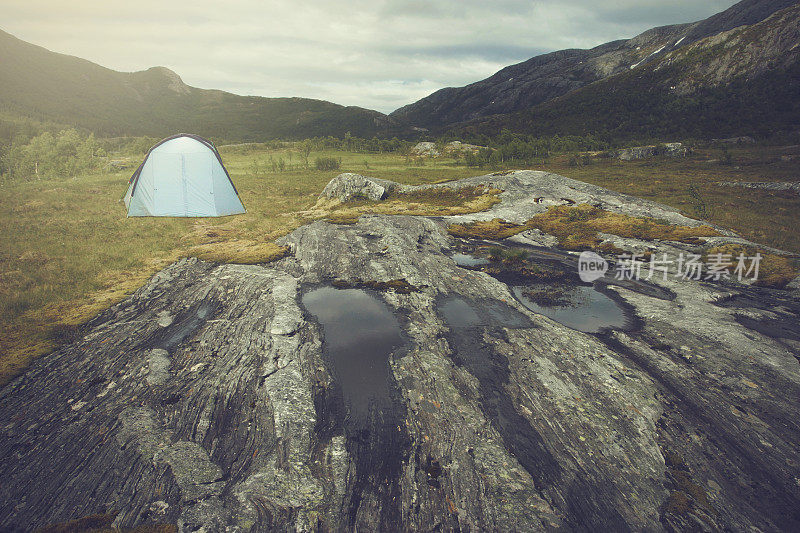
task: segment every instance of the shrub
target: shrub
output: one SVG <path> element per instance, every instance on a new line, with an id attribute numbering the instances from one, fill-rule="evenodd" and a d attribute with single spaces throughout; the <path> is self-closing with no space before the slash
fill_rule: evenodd
<path id="1" fill-rule="evenodd" d="M 2 165 L 7 175 L 12 178 L 37 178 L 73 177 L 77 174 L 100 166 L 100 159 L 95 156 L 98 144 L 93 134 L 84 137 L 75 129 L 61 130 L 56 136 L 47 131 L 31 139 L 26 144 L 14 143 L 5 150 L 2 159 Z"/>
<path id="2" fill-rule="evenodd" d="M 521 249 L 513 249 L 506 252 L 505 255 L 504 261 L 511 264 L 516 264 L 524 262 L 528 255 L 526 251 Z"/>
<path id="3" fill-rule="evenodd" d="M 332 170 L 338 170 L 341 165 L 341 158 L 331 157 L 316 157 L 315 160 L 315 166 L 317 170 L 329 171 Z"/>

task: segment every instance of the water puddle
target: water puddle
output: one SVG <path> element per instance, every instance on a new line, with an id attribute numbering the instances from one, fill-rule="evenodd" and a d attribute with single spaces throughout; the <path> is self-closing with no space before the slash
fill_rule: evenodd
<path id="1" fill-rule="evenodd" d="M 391 354 L 403 345 L 400 325 L 385 303 L 363 289 L 341 289 L 322 287 L 306 293 L 302 299 L 303 306 L 316 317 L 323 329 L 325 353 L 331 366 L 333 377 L 340 386 L 342 394 L 351 416 L 366 419 L 371 404 L 380 409 L 386 406 L 390 396 L 388 360 Z"/>
<path id="2" fill-rule="evenodd" d="M 578 257 L 564 251 L 530 245 L 517 244 L 511 245 L 495 243 L 490 244 L 479 241 L 459 241 L 458 252 L 450 256 L 459 267 L 482 271 L 510 285 L 522 285 L 528 280 L 539 281 L 568 281 L 572 279 L 577 283 Z M 667 288 L 645 280 L 620 280 L 615 278 L 613 264 L 606 276 L 597 280 L 598 284 L 621 287 L 646 296 L 671 302 L 676 296 L 674 292 Z"/>
<path id="3" fill-rule="evenodd" d="M 439 310 L 449 327 L 455 328 L 470 327 L 480 325 L 482 322 L 476 311 L 463 299 L 453 297 L 445 300 L 439 306 Z"/>
<path id="4" fill-rule="evenodd" d="M 586 333 L 598 333 L 611 329 L 631 330 L 637 327 L 637 321 L 632 308 L 607 286 L 617 286 L 658 299 L 672 300 L 676 297 L 672 291 L 649 282 L 637 280 L 617 280 L 612 277 L 602 278 L 590 286 L 580 283 L 577 273 L 577 257 L 562 251 L 526 245 L 507 246 L 495 243 L 491 245 L 477 241 L 459 241 L 457 251 L 451 257 L 460 267 L 483 272 L 506 284 L 519 302 L 532 311 L 546 316 L 570 328 Z M 494 322 L 475 318 L 476 310 L 464 302 L 448 302 L 440 303 L 440 310 L 451 327 L 468 327 L 503 322 L 505 317 L 495 317 Z M 491 315 L 491 311 L 487 309 L 484 315 Z"/>
<path id="5" fill-rule="evenodd" d="M 533 327 L 532 323 L 526 316 L 500 301 L 496 300 L 475 300 L 468 302 L 462 298 L 454 296 L 449 296 L 440 300 L 437 305 L 438 311 L 442 316 L 449 327 L 454 328 L 466 328 L 478 326 L 495 326 L 511 328 L 524 328 Z"/>
<path id="6" fill-rule="evenodd" d="M 331 390 L 325 390 L 314 400 L 318 418 L 316 431 L 319 438 L 327 440 L 340 429 L 344 430 L 347 449 L 355 463 L 355 474 L 347 489 L 349 494 L 348 513 L 350 530 L 355 530 L 363 493 L 369 485 L 381 501 L 379 505 L 381 521 L 388 528 L 400 520 L 400 493 L 398 481 L 404 454 L 409 444 L 404 422 L 407 414 L 389 365 L 390 357 L 405 345 L 400 324 L 387 305 L 373 294 L 363 289 L 323 287 L 304 293 L 301 304 L 318 320 L 323 332 L 323 351 L 329 371 L 334 380 Z"/>
<path id="7" fill-rule="evenodd" d="M 483 258 L 475 256 L 470 254 L 464 253 L 454 253 L 451 257 L 455 263 L 459 266 L 464 267 L 475 267 L 489 264 L 488 259 Z"/>
<path id="8" fill-rule="evenodd" d="M 626 329 L 630 327 L 630 319 L 624 309 L 610 297 L 592 286 L 578 285 L 552 287 L 527 285 L 511 287 L 512 291 L 516 298 L 531 311 L 544 315 L 568 327 L 582 332 L 597 333 L 607 329 Z"/>

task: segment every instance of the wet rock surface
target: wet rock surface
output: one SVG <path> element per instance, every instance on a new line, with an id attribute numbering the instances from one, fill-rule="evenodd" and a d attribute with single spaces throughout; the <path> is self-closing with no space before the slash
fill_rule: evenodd
<path id="1" fill-rule="evenodd" d="M 446 222 L 496 218 L 521 221 L 564 198 L 683 224 L 699 224 L 665 207 L 546 173 L 518 172 L 463 180 L 452 186 L 485 182 L 505 191 L 492 211 L 446 219 L 397 216 L 364 216 L 353 226 L 314 222 L 285 237 L 293 255 L 265 265 L 221 265 L 185 259 L 167 267 L 130 298 L 90 321 L 81 340 L 36 361 L 26 373 L 0 390 L 0 529 L 23 531 L 99 512 L 118 511 L 115 525 L 125 527 L 154 522 L 177 524 L 181 531 L 386 530 L 768 531 L 800 528 L 800 378 L 797 294 L 736 284 L 656 279 L 647 284 L 601 282 L 635 318 L 634 327 L 585 334 L 530 310 L 513 295 L 512 286 L 473 265 L 459 266 L 452 258 L 465 244 L 446 234 Z M 369 317 L 357 316 L 371 305 L 389 328 L 376 342 L 390 342 L 376 350 L 374 394 L 353 398 L 355 359 L 336 359 L 373 342 Z M 575 257 L 541 246 L 546 236 L 526 232 L 507 241 L 531 250 L 526 262 L 570 265 Z M 310 301 L 315 290 L 338 291 L 359 297 L 329 317 Z M 355 320 L 330 328 L 350 308 Z M 393 290 L 392 280 L 403 280 L 415 290 Z M 673 250 L 671 243 L 658 243 L 659 250 Z"/>

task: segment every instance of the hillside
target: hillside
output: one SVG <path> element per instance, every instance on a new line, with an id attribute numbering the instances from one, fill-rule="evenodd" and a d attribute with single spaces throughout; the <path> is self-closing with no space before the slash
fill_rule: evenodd
<path id="1" fill-rule="evenodd" d="M 489 78 L 463 87 L 442 89 L 423 99 L 394 111 L 390 116 L 416 126 L 439 130 L 452 124 L 500 114 L 517 112 L 549 101 L 597 81 L 621 74 L 658 60 L 673 51 L 697 41 L 735 28 L 760 22 L 775 12 L 795 4 L 793 0 L 744 0 L 725 11 L 697 23 L 666 26 L 649 30 L 631 39 L 610 42 L 588 50 L 571 49 L 558 51 L 534 57 L 524 62 L 504 68 Z"/>
<path id="2" fill-rule="evenodd" d="M 277 137 L 298 138 L 322 135 L 342 135 L 349 131 L 354 135 L 365 137 L 374 135 L 386 127 L 389 119 L 379 112 L 356 107 L 346 107 L 320 100 L 300 98 L 269 98 L 253 96 L 241 96 L 221 91 L 200 89 L 186 85 L 177 74 L 164 67 L 154 67 L 145 71 L 129 73 L 118 72 L 79 58 L 52 52 L 0 31 L 0 112 L 6 115 L 28 117 L 38 121 L 68 124 L 88 129 L 102 135 L 146 135 L 159 137 L 180 131 L 190 131 L 207 136 L 241 141 L 264 140 Z"/>
<path id="3" fill-rule="evenodd" d="M 747 134 L 768 135 L 775 132 L 796 130 L 800 124 L 800 45 L 800 5 L 794 5 L 776 13 L 760 23 L 738 28 L 696 41 L 628 71 L 594 83 L 553 100 L 511 115 L 491 117 L 455 127 L 457 131 L 491 134 L 507 128 L 513 131 L 546 134 L 572 134 L 603 133 L 616 138 L 647 136 L 720 137 Z"/>

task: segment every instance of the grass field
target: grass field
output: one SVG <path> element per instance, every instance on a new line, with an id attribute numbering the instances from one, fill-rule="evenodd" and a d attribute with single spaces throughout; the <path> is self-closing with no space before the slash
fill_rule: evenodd
<path id="1" fill-rule="evenodd" d="M 19 372 L 33 358 L 54 348 L 60 341 L 69 340 L 75 327 L 138 288 L 156 271 L 181 256 L 194 255 L 210 259 L 252 262 L 271 257 L 280 251 L 268 244 L 309 220 L 308 214 L 325 184 L 340 172 L 350 171 L 410 184 L 430 183 L 488 173 L 492 170 L 468 168 L 450 159 L 427 159 L 422 165 L 397 154 L 367 154 L 342 152 L 310 153 L 311 170 L 304 167 L 299 149 L 268 150 L 257 145 L 221 147 L 222 156 L 248 211 L 245 215 L 216 219 L 126 218 L 122 199 L 131 171 L 85 175 L 71 179 L 0 183 L 0 369 L 0 384 Z M 583 166 L 570 166 L 570 154 L 553 156 L 545 166 L 539 168 L 675 206 L 689 216 L 703 218 L 736 231 L 756 242 L 800 253 L 800 236 L 795 229 L 800 213 L 800 198 L 790 193 L 716 187 L 717 181 L 800 181 L 799 160 L 781 161 L 781 148 L 754 148 L 733 150 L 731 166 L 706 161 L 721 158 L 719 151 L 707 149 L 681 160 L 656 159 L 636 162 L 598 160 Z M 329 171 L 312 170 L 315 157 L 341 157 L 341 169 Z M 282 158 L 287 168 L 283 172 L 273 170 L 273 163 Z M 484 207 L 492 202 L 483 200 L 470 205 Z M 400 198 L 392 209 L 400 210 Z"/>
<path id="2" fill-rule="evenodd" d="M 719 164 L 725 153 L 717 149 L 697 149 L 694 154 L 684 159 L 658 158 L 632 162 L 604 159 L 598 159 L 593 164 L 577 167 L 569 166 L 570 155 L 563 155 L 552 159 L 547 170 L 614 190 L 661 202 L 676 208 L 687 216 L 703 219 L 733 230 L 751 241 L 800 254 L 800 233 L 796 228 L 800 215 L 800 197 L 793 192 L 775 191 L 716 186 L 720 181 L 775 181 L 800 182 L 800 146 L 788 147 L 754 146 L 730 150 L 731 164 Z M 795 159 L 782 160 L 780 156 L 788 156 Z"/>

